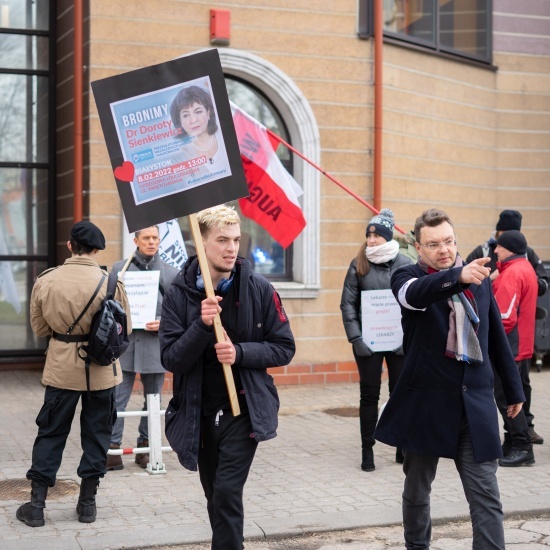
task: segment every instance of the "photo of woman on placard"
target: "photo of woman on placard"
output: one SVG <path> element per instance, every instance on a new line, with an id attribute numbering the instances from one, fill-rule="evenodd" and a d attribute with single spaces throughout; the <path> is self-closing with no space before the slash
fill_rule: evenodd
<path id="1" fill-rule="evenodd" d="M 194 85 L 184 88 L 178 93 L 172 102 L 170 109 L 170 114 L 174 128 L 181 131 L 177 138 L 183 141 L 182 149 L 177 155 L 177 161 L 182 162 L 191 161 L 196 158 L 201 160 L 192 167 L 197 169 L 193 175 L 195 179 L 205 175 L 215 175 L 219 177 L 224 177 L 230 174 L 228 159 L 220 129 L 217 121 L 216 114 L 211 96 L 205 89 L 199 86 Z"/>

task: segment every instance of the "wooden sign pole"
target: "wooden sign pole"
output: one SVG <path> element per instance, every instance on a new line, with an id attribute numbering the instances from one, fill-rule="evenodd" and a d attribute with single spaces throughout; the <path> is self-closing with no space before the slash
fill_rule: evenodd
<path id="1" fill-rule="evenodd" d="M 203 277 L 206 294 L 208 298 L 216 296 L 214 290 L 201 235 L 198 222 L 195 213 L 189 215 L 190 226 L 194 241 L 201 271 Z M 233 416 L 238 416 L 240 413 L 240 408 L 233 376 L 231 366 L 226 364 L 222 364 L 225 379 L 228 391 Z M 214 321 L 214 329 L 217 342 L 225 342 L 225 337 L 219 314 L 216 314 Z"/>

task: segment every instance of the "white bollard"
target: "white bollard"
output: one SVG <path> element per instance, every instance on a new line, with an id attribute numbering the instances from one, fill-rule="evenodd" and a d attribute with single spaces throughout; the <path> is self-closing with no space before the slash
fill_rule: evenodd
<path id="1" fill-rule="evenodd" d="M 162 451 L 168 452 L 174 450 L 169 446 L 162 446 L 162 434 L 161 417 L 165 414 L 165 410 L 160 410 L 160 394 L 147 394 L 147 411 L 125 411 L 117 413 L 119 417 L 147 417 L 149 437 L 149 446 L 136 448 L 109 449 L 107 455 L 115 455 L 140 454 L 149 453 L 149 461 L 146 470 L 149 474 L 161 474 L 168 473 L 162 460 Z"/>
<path id="2" fill-rule="evenodd" d="M 147 394 L 148 423 L 149 447 L 149 461 L 146 470 L 149 474 L 160 474 L 167 473 L 164 463 L 162 461 L 162 444 L 161 421 L 160 398 L 160 394 Z"/>

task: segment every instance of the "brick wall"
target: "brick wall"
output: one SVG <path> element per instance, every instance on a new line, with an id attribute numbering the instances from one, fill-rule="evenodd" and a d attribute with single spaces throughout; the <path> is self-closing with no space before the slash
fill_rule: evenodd
<path id="1" fill-rule="evenodd" d="M 512 31 L 503 24 L 514 25 L 524 3 L 495 0 L 495 60 L 498 70 L 469 65 L 391 44 L 384 45 L 384 89 L 382 206 L 394 209 L 397 223 L 409 230 L 420 211 L 433 206 L 447 210 L 457 225 L 460 252 L 464 255 L 491 235 L 500 210 L 514 207 L 523 211 L 526 237 L 543 259 L 550 259 L 549 187 L 550 157 L 548 86 L 550 63 L 543 38 L 533 45 L 525 36 L 547 37 L 548 31 L 538 29 L 537 17 L 522 17 Z M 209 10 L 213 7 L 231 10 L 231 48 L 252 53 L 274 64 L 300 88 L 314 113 L 320 133 L 321 166 L 366 200 L 372 201 L 373 98 L 373 43 L 357 38 L 357 0 L 235 0 L 226 2 L 159 0 L 152 4 L 147 0 L 94 0 L 90 5 L 89 77 L 91 81 L 164 61 L 209 47 Z M 294 365 L 273 373 L 283 381 L 330 380 L 342 375 L 353 357 L 342 326 L 339 305 L 344 276 L 364 237 L 365 226 L 372 213 L 324 177 L 320 184 L 321 291 L 316 299 L 284 300 L 298 346 Z M 94 102 L 90 101 L 88 145 L 90 178 L 89 204 L 92 220 L 102 226 L 109 245 L 99 261 L 109 265 L 122 257 L 120 206 Z M 543 9 L 543 0 L 534 0 L 528 9 Z"/>
<path id="2" fill-rule="evenodd" d="M 356 364 L 352 361 L 338 362 L 319 364 L 303 363 L 305 364 L 293 364 L 283 367 L 278 367 L 267 370 L 272 375 L 277 386 L 290 385 L 324 384 L 339 383 L 353 383 L 359 381 L 359 376 Z M 163 389 L 163 393 L 170 394 L 173 389 L 173 378 L 172 373 L 166 373 Z M 142 386 L 138 374 L 134 387 L 134 392 L 142 392 Z M 387 379 L 387 372 L 384 367 L 382 379 Z"/>

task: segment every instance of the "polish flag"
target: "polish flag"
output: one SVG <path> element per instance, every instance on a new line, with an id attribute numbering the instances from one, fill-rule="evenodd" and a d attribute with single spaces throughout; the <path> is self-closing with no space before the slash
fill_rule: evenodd
<path id="1" fill-rule="evenodd" d="M 249 191 L 249 196 L 238 201 L 244 215 L 260 224 L 283 248 L 287 248 L 307 225 L 297 198 L 304 192 L 299 185 L 284 167 L 275 153 L 278 143 L 275 139 L 270 138 L 266 128 L 231 102 L 232 114 Z"/>

